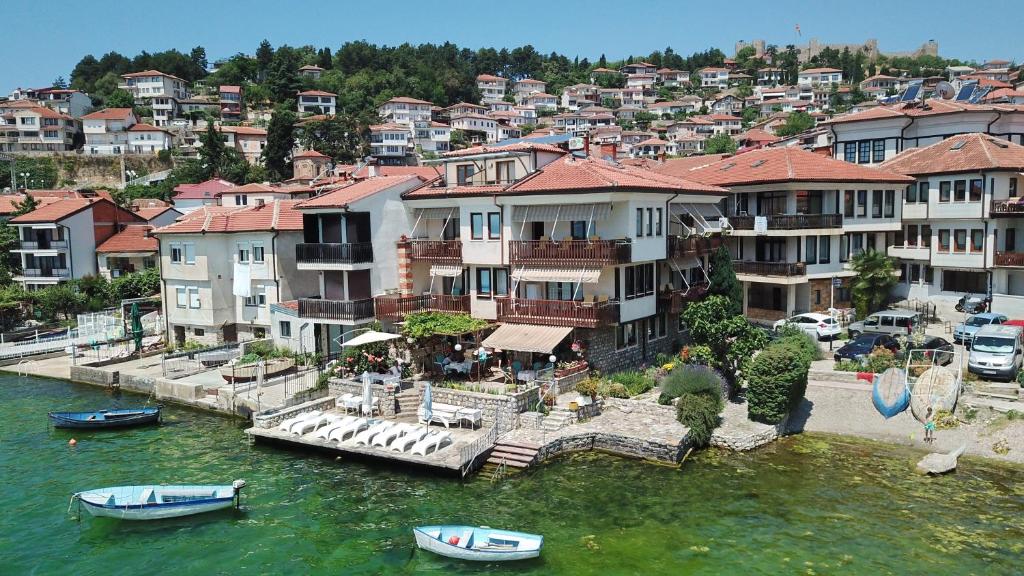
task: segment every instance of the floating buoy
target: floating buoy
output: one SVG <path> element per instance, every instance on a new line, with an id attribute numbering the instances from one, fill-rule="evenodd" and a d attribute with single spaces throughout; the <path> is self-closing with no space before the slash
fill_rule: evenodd
<path id="1" fill-rule="evenodd" d="M 77 445 L 77 440 L 73 438 L 69 440 L 68 444 L 73 447 Z"/>

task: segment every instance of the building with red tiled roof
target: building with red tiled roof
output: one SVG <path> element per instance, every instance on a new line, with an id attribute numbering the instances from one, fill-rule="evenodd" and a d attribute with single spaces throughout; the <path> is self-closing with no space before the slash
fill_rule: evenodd
<path id="1" fill-rule="evenodd" d="M 304 65 L 298 69 L 299 75 L 308 78 L 315 80 L 319 80 L 322 76 L 324 69 L 318 66 L 312 65 Z"/>
<path id="2" fill-rule="evenodd" d="M 83 116 L 83 130 L 85 137 L 84 152 L 91 154 L 156 153 L 162 150 L 168 150 L 173 147 L 174 135 L 166 130 L 167 122 L 159 123 L 155 120 L 156 125 L 140 124 L 131 108 L 109 108 Z"/>
<path id="3" fill-rule="evenodd" d="M 186 213 L 206 205 L 216 205 L 218 196 L 223 192 L 236 186 L 232 183 L 222 179 L 215 178 L 196 184 L 180 184 L 174 188 L 175 195 L 172 200 L 175 208 L 181 212 Z"/>
<path id="4" fill-rule="evenodd" d="M 507 79 L 498 76 L 487 74 L 479 74 L 476 79 L 477 87 L 481 94 L 482 99 L 480 103 L 498 102 L 503 101 L 506 91 Z"/>
<path id="5" fill-rule="evenodd" d="M 122 231 L 110 237 L 96 248 L 96 255 L 99 274 L 110 280 L 130 273 L 137 272 L 150 268 L 156 267 L 159 244 L 156 238 L 149 235 L 154 226 L 146 225 L 132 225 L 124 227 Z"/>
<path id="6" fill-rule="evenodd" d="M 187 82 L 181 78 L 155 70 L 123 74 L 124 84 L 118 87 L 125 90 L 134 96 L 136 103 L 145 104 L 152 110 L 153 118 L 153 124 L 160 127 L 170 126 L 171 121 L 180 116 L 182 112 L 181 102 L 190 98 Z"/>
<path id="7" fill-rule="evenodd" d="M 159 227 L 170 224 L 177 220 L 183 213 L 171 206 L 167 205 L 161 206 L 145 206 L 133 208 L 133 212 L 141 217 L 150 225 L 154 227 Z"/>
<path id="8" fill-rule="evenodd" d="M 333 93 L 319 90 L 300 91 L 297 95 L 297 103 L 299 115 L 320 115 L 333 116 L 336 112 L 337 95 Z"/>
<path id="9" fill-rule="evenodd" d="M 65 151 L 74 149 L 74 136 L 79 130 L 78 121 L 68 115 L 28 100 L 0 101 L 0 152 Z"/>

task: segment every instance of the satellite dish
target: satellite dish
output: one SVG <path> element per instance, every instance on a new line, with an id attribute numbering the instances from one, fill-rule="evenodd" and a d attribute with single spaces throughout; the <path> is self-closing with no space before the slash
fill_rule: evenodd
<path id="1" fill-rule="evenodd" d="M 953 98 L 956 94 L 956 90 L 953 85 L 948 82 L 944 81 L 940 81 L 936 86 L 935 91 L 937 95 L 941 98 L 945 100 L 949 100 Z"/>

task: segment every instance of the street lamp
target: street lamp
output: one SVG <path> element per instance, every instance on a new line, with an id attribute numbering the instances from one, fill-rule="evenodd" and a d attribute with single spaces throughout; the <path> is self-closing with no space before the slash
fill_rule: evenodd
<path id="1" fill-rule="evenodd" d="M 30 184 L 28 179 L 31 174 L 30 172 L 23 172 L 18 174 L 21 176 L 26 185 L 26 188 L 30 188 Z"/>

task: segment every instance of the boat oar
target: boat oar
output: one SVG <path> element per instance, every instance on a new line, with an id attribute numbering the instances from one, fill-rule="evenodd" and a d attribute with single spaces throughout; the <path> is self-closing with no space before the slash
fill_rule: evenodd
<path id="1" fill-rule="evenodd" d="M 78 503 L 77 512 L 75 519 L 76 521 L 80 522 L 81 518 L 81 500 L 78 492 L 73 494 L 69 503 L 69 507 L 67 513 L 70 514 L 71 510 L 74 506 L 76 502 Z"/>

